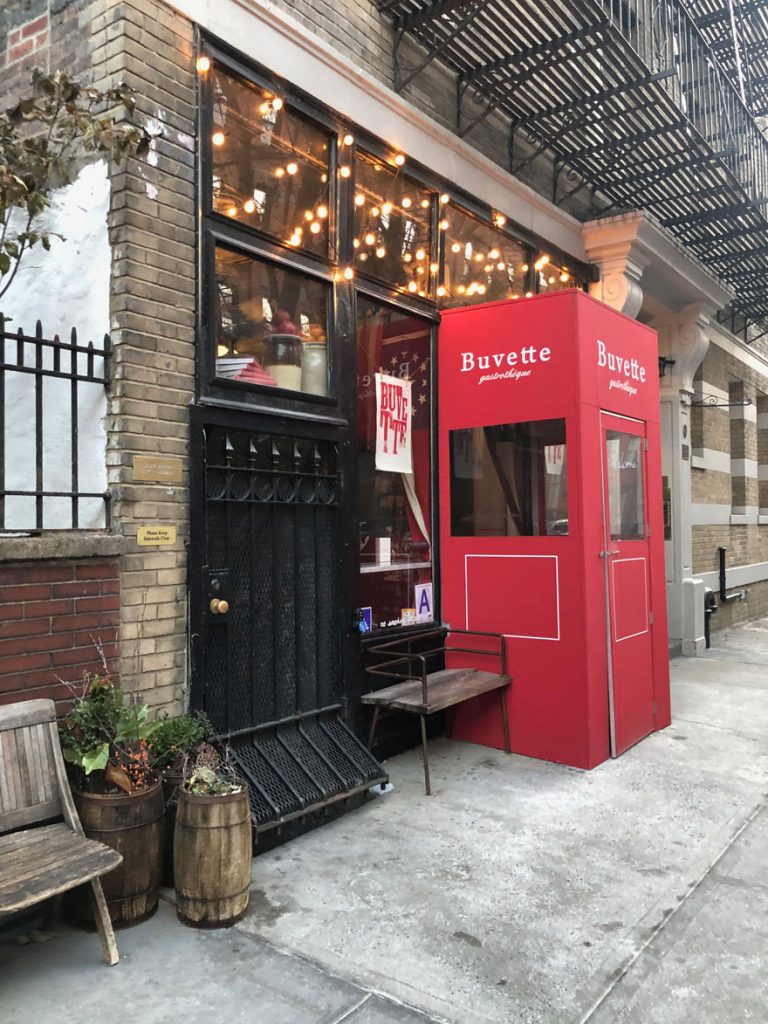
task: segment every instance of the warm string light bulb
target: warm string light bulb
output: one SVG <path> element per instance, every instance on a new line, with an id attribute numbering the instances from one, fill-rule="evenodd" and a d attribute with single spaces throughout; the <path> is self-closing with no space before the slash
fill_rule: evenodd
<path id="1" fill-rule="evenodd" d="M 357 194 L 354 199 L 354 203 L 356 206 L 361 207 L 365 204 L 365 197 L 361 194 Z"/>
<path id="2" fill-rule="evenodd" d="M 354 278 L 354 269 L 351 267 L 346 267 L 343 272 L 343 276 L 345 280 L 349 281 Z"/>
<path id="3" fill-rule="evenodd" d="M 351 171 L 349 167 L 345 165 L 340 167 L 339 173 L 342 178 L 349 178 L 351 174 Z"/>
<path id="4" fill-rule="evenodd" d="M 377 258 L 382 258 L 386 255 L 386 250 L 384 246 L 378 246 L 375 251 Z"/>
<path id="5" fill-rule="evenodd" d="M 298 171 L 298 164 L 294 161 L 290 161 L 286 166 L 285 171 L 290 175 L 295 175 Z"/>
<path id="6" fill-rule="evenodd" d="M 371 231 L 364 236 L 364 240 L 367 246 L 371 246 L 375 244 L 376 237 Z"/>
<path id="7" fill-rule="evenodd" d="M 424 198 L 426 199 L 422 199 L 420 204 L 423 209 L 427 209 L 429 207 L 430 203 L 429 199 Z"/>
<path id="8" fill-rule="evenodd" d="M 447 194 L 442 194 L 440 195 L 440 199 L 439 201 L 441 205 L 445 205 L 449 203 L 450 201 L 450 196 Z"/>
<path id="9" fill-rule="evenodd" d="M 223 146 L 225 142 L 225 135 L 223 131 L 217 129 L 212 135 L 211 140 L 214 146 L 219 147 Z"/>
<path id="10" fill-rule="evenodd" d="M 437 293 L 438 297 L 442 297 L 446 295 L 446 288 L 442 285 L 437 288 Z"/>
<path id="11" fill-rule="evenodd" d="M 446 220 L 441 220 L 439 224 L 439 227 L 441 231 L 445 231 L 447 230 L 449 226 L 449 222 Z"/>
<path id="12" fill-rule="evenodd" d="M 429 268 L 432 273 L 437 273 L 437 272 L 439 268 L 437 263 L 431 263 Z"/>
<path id="13" fill-rule="evenodd" d="M 320 204 L 317 209 L 316 214 L 319 219 L 326 219 L 328 216 L 328 208 L 324 204 Z"/>
<path id="14" fill-rule="evenodd" d="M 451 246 L 451 251 L 457 254 L 462 251 L 461 250 L 462 247 L 460 243 L 456 242 L 454 242 Z"/>
<path id="15" fill-rule="evenodd" d="M 349 146 L 353 145 L 354 141 L 354 136 L 350 133 L 348 133 L 343 136 L 342 142 L 344 146 Z"/>
<path id="16" fill-rule="evenodd" d="M 418 286 L 415 281 L 411 281 L 408 285 L 408 291 L 413 293 L 417 291 L 418 290 Z"/>
<path id="17" fill-rule="evenodd" d="M 500 228 L 506 224 L 506 217 L 499 213 L 495 213 L 493 219 L 496 226 Z"/>
<path id="18" fill-rule="evenodd" d="M 386 215 L 390 214 L 393 208 L 393 203 L 387 201 L 382 204 L 382 214 Z"/>
<path id="19" fill-rule="evenodd" d="M 246 213 L 251 214 L 255 212 L 256 205 L 254 199 L 247 199 L 243 205 L 243 208 Z"/>
<path id="20" fill-rule="evenodd" d="M 424 259 L 426 254 L 424 249 L 421 248 L 416 251 L 415 256 L 417 260 L 422 260 Z"/>
<path id="21" fill-rule="evenodd" d="M 569 274 L 564 272 L 560 274 L 560 280 L 563 284 L 564 283 L 568 282 L 569 278 Z"/>
<path id="22" fill-rule="evenodd" d="M 233 218 L 237 216 L 237 208 L 234 206 L 230 206 L 227 210 L 227 216 Z"/>
<path id="23" fill-rule="evenodd" d="M 538 259 L 537 259 L 534 265 L 536 270 L 539 271 L 543 269 L 549 261 L 549 256 L 542 256 Z"/>
<path id="24" fill-rule="evenodd" d="M 409 209 L 412 204 L 412 200 L 408 197 L 404 197 L 402 200 L 402 207 L 405 209 Z"/>
<path id="25" fill-rule="evenodd" d="M 284 101 L 280 97 L 276 96 L 271 101 L 272 108 L 276 111 L 278 111 L 282 109 L 284 105 Z"/>
<path id="26" fill-rule="evenodd" d="M 406 160 L 405 156 L 401 153 L 397 153 L 394 158 L 394 162 L 398 167 L 402 167 L 405 164 Z"/>
<path id="27" fill-rule="evenodd" d="M 306 210 L 304 214 L 305 220 L 309 221 L 313 221 L 315 216 L 314 211 Z"/>
<path id="28" fill-rule="evenodd" d="M 210 58 L 206 55 L 202 55 L 197 58 L 196 65 L 196 70 L 202 74 L 206 73 L 210 70 L 211 64 Z"/>
<path id="29" fill-rule="evenodd" d="M 281 167 L 277 167 L 275 171 L 275 175 L 277 178 L 281 178 L 285 176 L 285 168 Z"/>
<path id="30" fill-rule="evenodd" d="M 317 221 L 313 221 L 310 225 L 310 232 L 313 234 L 317 234 L 321 231 L 322 225 Z"/>

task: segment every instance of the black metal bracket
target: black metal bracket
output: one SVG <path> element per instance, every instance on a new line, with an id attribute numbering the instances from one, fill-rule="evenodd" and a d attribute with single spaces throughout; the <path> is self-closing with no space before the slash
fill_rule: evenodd
<path id="1" fill-rule="evenodd" d="M 752 405 L 752 401 L 747 399 L 736 401 L 722 401 L 716 395 L 708 394 L 703 394 L 700 398 L 691 400 L 690 405 L 692 407 L 728 408 L 735 407 L 746 407 Z M 663 357 L 659 357 L 659 366 Z M 662 372 L 659 376 L 663 376 Z"/>

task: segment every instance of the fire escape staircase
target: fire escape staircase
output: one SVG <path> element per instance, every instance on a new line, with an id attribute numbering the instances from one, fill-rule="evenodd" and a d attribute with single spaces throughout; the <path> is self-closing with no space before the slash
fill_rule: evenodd
<path id="1" fill-rule="evenodd" d="M 554 163 L 553 199 L 557 204 L 585 188 L 590 191 L 600 215 L 643 208 L 668 230 L 715 275 L 736 290 L 735 311 L 744 322 L 768 328 L 768 144 L 756 120 L 768 108 L 768 17 L 765 4 L 732 0 L 382 0 L 375 0 L 380 11 L 392 19 L 394 87 L 403 92 L 432 62 L 439 61 L 456 75 L 455 132 L 468 137 L 490 118 L 495 129 L 509 128 L 509 171 L 516 175 L 545 153 Z M 735 3 L 741 16 L 741 35 L 734 36 L 731 9 Z"/>

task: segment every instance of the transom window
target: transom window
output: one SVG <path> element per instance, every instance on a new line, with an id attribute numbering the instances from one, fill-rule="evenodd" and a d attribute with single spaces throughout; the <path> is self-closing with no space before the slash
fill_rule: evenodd
<path id="1" fill-rule="evenodd" d="M 520 297 L 531 293 L 530 250 L 520 242 L 490 225 L 484 224 L 461 209 L 444 205 L 441 209 L 441 224 L 444 230 L 444 277 L 438 292 L 439 305 L 446 308 Z"/>
<path id="2" fill-rule="evenodd" d="M 391 167 L 383 161 L 358 150 L 355 163 L 354 221 L 354 263 L 358 272 L 375 277 L 387 283 L 423 298 L 433 296 L 439 267 L 433 257 L 431 224 L 434 193 L 417 185 L 402 174 L 399 166 Z"/>
<path id="3" fill-rule="evenodd" d="M 212 164 L 212 210 L 247 227 L 256 229 L 276 238 L 286 245 L 321 255 L 328 254 L 331 205 L 330 172 L 333 137 L 322 129 L 287 109 L 282 98 L 216 66 L 213 81 L 213 118 L 211 138 Z"/>

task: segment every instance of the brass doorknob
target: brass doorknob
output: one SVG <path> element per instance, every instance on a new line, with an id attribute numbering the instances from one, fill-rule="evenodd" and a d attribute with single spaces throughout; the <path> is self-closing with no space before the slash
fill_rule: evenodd
<path id="1" fill-rule="evenodd" d="M 225 615 L 229 609 L 228 601 L 215 598 L 210 601 L 209 607 L 212 614 L 218 614 Z"/>

